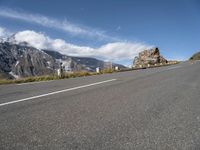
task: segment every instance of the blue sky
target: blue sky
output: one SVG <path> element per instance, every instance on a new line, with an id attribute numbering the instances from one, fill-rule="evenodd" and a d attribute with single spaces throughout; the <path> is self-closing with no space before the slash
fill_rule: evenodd
<path id="1" fill-rule="evenodd" d="M 156 46 L 160 48 L 162 55 L 169 59 L 173 59 L 184 60 L 189 58 L 192 54 L 200 49 L 199 43 L 200 39 L 200 1 L 196 0 L 113 0 L 55 0 L 57 1 L 49 0 L 0 0 L 0 27 L 6 30 L 6 32 L 13 33 L 21 31 L 33 31 L 43 36 L 50 38 L 47 43 L 52 41 L 57 44 L 58 45 L 65 43 L 64 48 L 70 48 L 70 43 L 72 46 L 72 50 L 60 50 L 60 52 L 72 54 L 74 49 L 74 54 L 84 56 L 90 55 L 98 58 L 110 60 L 126 64 L 131 64 L 131 58 L 135 56 L 141 49 L 148 48 L 152 46 Z M 54 39 L 62 39 L 62 42 L 56 43 Z M 43 43 L 38 46 L 42 48 L 45 44 Z M 25 33 L 19 35 L 32 35 Z"/>

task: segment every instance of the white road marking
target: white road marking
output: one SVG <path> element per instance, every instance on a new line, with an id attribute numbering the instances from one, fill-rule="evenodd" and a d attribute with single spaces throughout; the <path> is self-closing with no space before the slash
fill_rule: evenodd
<path id="1" fill-rule="evenodd" d="M 30 100 L 43 97 L 56 94 L 66 92 L 75 90 L 83 88 L 92 86 L 101 84 L 114 81 L 118 80 L 116 79 L 109 79 L 111 80 L 100 81 L 102 82 L 97 82 L 90 84 L 80 86 L 66 89 L 58 91 L 48 93 L 40 95 L 35 96 L 22 99 L 12 101 L 4 103 L 2 103 L 1 102 L 0 107 L 3 106 L 12 104 L 21 102 Z"/>

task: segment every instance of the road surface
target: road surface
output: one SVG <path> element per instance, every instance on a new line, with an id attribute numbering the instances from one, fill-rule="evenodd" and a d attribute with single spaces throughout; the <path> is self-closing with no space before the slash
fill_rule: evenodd
<path id="1" fill-rule="evenodd" d="M 109 149 L 142 150 L 151 149 L 174 150 L 178 149 L 183 150 L 196 150 L 200 149 L 200 61 L 192 63 L 186 62 L 171 66 L 110 74 L 62 80 L 26 84 L 4 85 L 0 85 L 0 150 L 41 150 L 45 149 L 50 150 L 83 149 L 102 149 L 111 150 Z"/>

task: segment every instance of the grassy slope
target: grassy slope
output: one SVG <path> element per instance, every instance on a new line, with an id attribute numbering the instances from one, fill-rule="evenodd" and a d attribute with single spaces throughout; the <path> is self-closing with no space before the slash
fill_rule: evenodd
<path id="1" fill-rule="evenodd" d="M 20 83 L 35 82 L 41 81 L 56 80 L 62 79 L 73 78 L 87 76 L 95 75 L 100 74 L 108 73 L 112 73 L 115 71 L 110 69 L 108 70 L 104 70 L 100 73 L 88 72 L 83 72 L 67 73 L 65 74 L 61 77 L 60 77 L 56 75 L 39 76 L 31 77 L 24 78 L 12 80 L 6 79 L 0 79 L 0 84 L 7 84 Z"/>

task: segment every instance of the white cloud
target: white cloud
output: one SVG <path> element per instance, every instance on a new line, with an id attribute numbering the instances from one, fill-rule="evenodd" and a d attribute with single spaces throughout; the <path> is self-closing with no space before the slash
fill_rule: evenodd
<path id="1" fill-rule="evenodd" d="M 30 45 L 35 47 L 39 49 L 44 49 L 48 48 L 48 44 L 51 43 L 51 40 L 46 36 L 41 33 L 33 32 L 35 31 L 25 30 L 27 31 L 17 32 L 14 36 L 14 37 L 17 43 L 24 42 L 26 42 L 30 44 Z"/>
<path id="2" fill-rule="evenodd" d="M 27 30 L 26 31 L 22 31 L 15 34 L 15 38 L 16 42 L 20 43 L 21 42 L 28 42 L 30 45 L 39 49 L 48 49 L 57 51 L 63 54 L 74 56 L 90 57 L 94 57 L 99 58 L 106 60 L 117 62 L 125 60 L 131 60 L 140 52 L 145 49 L 146 49 L 153 47 L 142 43 L 119 42 L 115 42 L 106 44 L 98 48 L 95 48 L 83 46 L 79 46 L 72 44 L 68 43 L 65 41 L 61 39 L 52 39 L 44 34 L 33 31 Z"/>
<path id="3" fill-rule="evenodd" d="M 11 32 L 6 29 L 7 28 L 0 27 L 0 37 L 6 37 L 12 34 L 11 33 Z"/>
<path id="4" fill-rule="evenodd" d="M 42 15 L 34 14 L 30 14 L 23 12 L 21 12 L 14 10 L 6 8 L 1 8 L 0 6 L 0 16 L 6 17 L 7 18 L 11 18 L 21 20 L 27 22 L 37 24 L 46 27 L 58 29 L 71 34 L 81 36 L 86 36 L 90 38 L 94 38 L 94 37 L 101 40 L 108 40 L 115 41 L 119 39 L 117 38 L 106 35 L 104 31 L 96 30 L 98 29 L 93 29 L 88 27 L 75 24 L 66 20 L 62 21 L 52 18 L 47 17 Z"/>
<path id="5" fill-rule="evenodd" d="M 151 48 L 153 46 L 149 46 L 142 43 L 138 43 L 122 42 L 116 42 L 114 43 L 109 43 L 105 45 L 104 45 L 97 49 L 98 52 L 102 54 L 101 55 L 110 60 L 115 60 L 113 61 L 119 60 L 132 59 L 140 52 L 145 49 Z"/>

